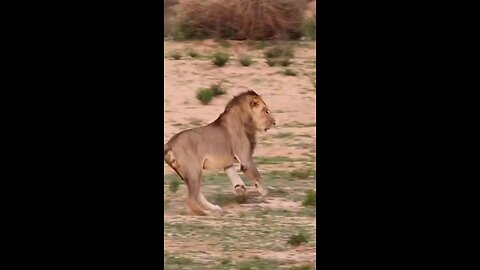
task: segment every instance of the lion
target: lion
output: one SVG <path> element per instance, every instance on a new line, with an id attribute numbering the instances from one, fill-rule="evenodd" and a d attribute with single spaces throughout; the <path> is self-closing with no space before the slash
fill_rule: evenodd
<path id="1" fill-rule="evenodd" d="M 240 168 L 246 177 L 253 181 L 258 192 L 263 196 L 267 196 L 267 189 L 263 187 L 260 175 L 253 160 L 253 154 L 256 143 L 256 132 L 265 132 L 277 124 L 267 105 L 258 94 L 251 89 L 236 96 L 227 104 L 223 113 L 212 123 L 199 127 L 182 131 L 174 135 L 164 146 L 164 157 L 166 162 L 179 176 L 185 183 L 188 189 L 187 204 L 194 213 L 205 216 L 209 211 L 224 213 L 222 208 L 207 201 L 201 191 L 201 182 L 202 170 L 219 170 L 223 169 L 233 186 L 233 193 L 239 196 L 246 196 L 246 186 L 235 169 L 234 164 L 240 162 Z"/>

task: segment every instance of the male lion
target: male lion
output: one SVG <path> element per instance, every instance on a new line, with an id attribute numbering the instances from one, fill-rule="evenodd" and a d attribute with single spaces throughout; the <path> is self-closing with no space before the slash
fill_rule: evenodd
<path id="1" fill-rule="evenodd" d="M 194 213 L 205 215 L 207 211 L 222 211 L 220 206 L 212 204 L 205 199 L 200 189 L 202 169 L 211 170 L 223 169 L 232 183 L 234 194 L 245 197 L 246 191 L 245 185 L 232 164 L 237 161 L 241 163 L 241 169 L 248 178 L 254 181 L 257 189 L 262 196 L 267 195 L 267 189 L 263 188 L 260 182 L 261 177 L 253 161 L 252 157 L 255 145 L 256 131 L 266 131 L 274 126 L 276 122 L 268 108 L 268 107 L 259 95 L 251 89 L 236 96 L 227 104 L 223 113 L 213 122 L 205 126 L 186 130 L 176 134 L 169 140 L 164 149 L 164 155 L 166 163 L 181 177 L 187 186 L 188 190 L 187 204 Z"/>

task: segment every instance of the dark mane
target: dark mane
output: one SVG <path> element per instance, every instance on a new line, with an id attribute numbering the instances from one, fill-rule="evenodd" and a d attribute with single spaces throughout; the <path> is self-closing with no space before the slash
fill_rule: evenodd
<path id="1" fill-rule="evenodd" d="M 226 106 L 224 112 L 220 114 L 220 116 L 211 124 L 215 125 L 219 125 L 222 123 L 223 119 L 227 113 L 231 108 L 242 104 L 243 100 L 248 96 L 255 96 L 259 97 L 259 95 L 252 90 L 248 90 L 250 91 L 243 92 L 232 98 Z M 240 122 L 244 125 L 244 131 L 247 138 L 250 144 L 250 150 L 253 154 L 253 151 L 256 145 L 256 128 L 253 123 L 252 121 L 245 121 Z M 247 116 L 250 117 L 252 116 Z"/>
<path id="2" fill-rule="evenodd" d="M 240 93 L 239 95 L 233 97 L 233 99 L 227 104 L 225 108 L 225 112 L 226 112 L 230 109 L 236 105 L 240 105 L 243 98 L 243 97 L 248 96 L 260 96 L 252 90 L 248 90 L 248 91 Z"/>

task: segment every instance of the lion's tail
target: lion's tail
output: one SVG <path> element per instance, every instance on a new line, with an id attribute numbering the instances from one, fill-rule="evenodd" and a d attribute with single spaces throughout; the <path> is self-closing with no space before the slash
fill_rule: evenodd
<path id="1" fill-rule="evenodd" d="M 172 150 L 170 146 L 166 144 L 165 146 L 164 144 L 164 158 L 167 164 L 185 181 L 185 180 L 181 173 L 180 172 L 180 167 Z"/>

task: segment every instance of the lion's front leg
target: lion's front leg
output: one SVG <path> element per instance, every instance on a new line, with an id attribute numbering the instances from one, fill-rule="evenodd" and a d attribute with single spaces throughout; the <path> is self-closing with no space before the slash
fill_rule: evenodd
<path id="1" fill-rule="evenodd" d="M 247 192 L 247 190 L 243 181 L 236 171 L 234 166 L 232 165 L 224 169 L 233 186 L 233 191 L 235 195 L 240 196 L 246 196 Z"/>
<path id="2" fill-rule="evenodd" d="M 261 183 L 261 177 L 253 161 L 252 152 L 248 144 L 240 148 L 241 144 L 235 144 L 234 146 L 235 158 L 240 162 L 241 166 L 241 170 L 246 176 L 248 178 L 254 182 L 257 189 L 262 196 L 266 196 L 268 192 L 266 188 L 265 189 Z"/>
<path id="3" fill-rule="evenodd" d="M 255 182 L 255 186 L 260 194 L 265 197 L 268 193 L 268 191 L 261 183 L 261 177 L 254 163 L 252 162 L 251 162 L 246 164 L 242 164 L 241 169 L 243 172 L 247 177 Z"/>

